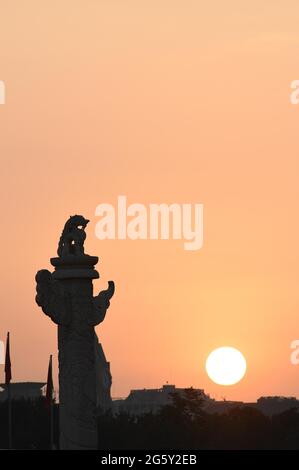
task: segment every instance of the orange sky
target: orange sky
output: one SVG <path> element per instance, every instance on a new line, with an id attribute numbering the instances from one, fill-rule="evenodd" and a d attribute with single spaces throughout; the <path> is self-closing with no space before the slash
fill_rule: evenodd
<path id="1" fill-rule="evenodd" d="M 14 380 L 45 380 L 49 353 L 56 352 L 56 328 L 35 304 L 35 271 L 50 267 L 49 258 L 55 255 L 60 232 L 69 214 L 80 213 L 91 219 L 86 247 L 88 253 L 100 256 L 101 279 L 95 282 L 96 289 L 105 288 L 108 279 L 114 279 L 117 290 L 105 321 L 97 330 L 112 368 L 114 396 L 125 396 L 131 388 L 160 386 L 168 380 L 176 385 L 201 387 L 213 396 L 249 400 L 265 394 L 299 395 L 299 368 L 290 364 L 290 342 L 299 338 L 299 309 L 298 134 L 299 108 L 290 104 L 290 82 L 299 78 L 298 59 L 299 38 L 298 33 L 299 5 L 297 0 L 228 1 L 170 0 L 75 0 L 28 1 L 0 0 L 0 79 L 6 81 L 6 105 L 0 107 L 1 202 L 2 227 L 1 232 L 2 260 L 0 340 L 10 329 Z M 127 195 L 129 203 L 203 203 L 205 207 L 204 248 L 200 251 L 183 251 L 182 241 L 99 241 L 94 234 L 96 206 L 103 202 L 115 203 L 120 194 Z M 240 384 L 230 387 L 220 387 L 209 380 L 204 369 L 205 358 L 212 349 L 224 345 L 235 346 L 242 351 L 248 361 L 248 372 Z"/>

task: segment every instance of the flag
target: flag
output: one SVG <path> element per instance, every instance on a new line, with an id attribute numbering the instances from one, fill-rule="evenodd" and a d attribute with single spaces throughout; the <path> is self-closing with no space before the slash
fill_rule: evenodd
<path id="1" fill-rule="evenodd" d="M 11 369 L 10 350 L 10 342 L 9 331 L 7 334 L 6 350 L 5 363 L 5 384 L 8 385 L 9 385 L 12 377 L 11 373 Z"/>
<path id="2" fill-rule="evenodd" d="M 52 402 L 53 394 L 53 387 L 52 368 L 52 355 L 50 355 L 50 357 L 48 369 L 47 383 L 46 392 L 46 404 L 49 408 Z"/>

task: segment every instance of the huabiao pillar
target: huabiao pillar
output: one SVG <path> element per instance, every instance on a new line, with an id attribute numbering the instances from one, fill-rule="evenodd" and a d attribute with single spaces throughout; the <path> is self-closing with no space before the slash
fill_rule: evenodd
<path id="1" fill-rule="evenodd" d="M 95 352 L 98 342 L 95 331 L 95 326 L 101 323 L 104 319 L 112 297 L 114 293 L 114 281 L 109 281 L 107 290 L 101 291 L 97 296 L 93 296 L 93 285 L 92 280 L 100 277 L 95 268 L 99 257 L 85 255 L 84 250 L 84 243 L 86 236 L 85 229 L 89 221 L 82 216 L 74 215 L 66 223 L 60 239 L 57 253 L 59 257 L 51 258 L 51 263 L 55 269 L 52 273 L 47 270 L 38 271 L 36 276 L 37 288 L 36 302 L 58 327 L 59 395 L 60 449 L 97 449 L 98 443 L 96 413 L 96 392 L 97 388 L 96 379 L 96 356 Z"/>

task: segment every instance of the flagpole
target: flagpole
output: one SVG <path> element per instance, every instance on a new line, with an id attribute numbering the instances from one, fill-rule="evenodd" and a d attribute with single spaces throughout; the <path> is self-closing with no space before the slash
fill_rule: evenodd
<path id="1" fill-rule="evenodd" d="M 9 449 L 12 450 L 12 414 L 11 397 L 11 393 L 10 382 L 7 386 L 8 400 L 8 433 Z"/>
<path id="2" fill-rule="evenodd" d="M 11 393 L 11 389 L 10 384 L 12 376 L 11 371 L 10 347 L 10 334 L 8 331 L 7 336 L 6 348 L 5 361 L 5 381 L 7 393 L 8 403 L 8 445 L 9 449 L 12 449 L 12 412 Z"/>
<path id="3" fill-rule="evenodd" d="M 51 390 L 50 405 L 50 436 L 51 450 L 55 449 L 54 448 L 54 422 L 53 397 L 53 390 Z M 52 374 L 52 355 L 50 355 L 51 372 Z"/>
<path id="4" fill-rule="evenodd" d="M 49 411 L 50 423 L 50 449 L 53 450 L 54 448 L 54 419 L 53 388 L 52 366 L 52 355 L 50 355 L 48 370 L 47 382 L 46 393 L 46 405 Z"/>
<path id="5" fill-rule="evenodd" d="M 50 427 L 51 437 L 51 450 L 54 450 L 54 407 L 53 400 L 51 400 L 50 417 L 50 423 L 51 429 Z"/>

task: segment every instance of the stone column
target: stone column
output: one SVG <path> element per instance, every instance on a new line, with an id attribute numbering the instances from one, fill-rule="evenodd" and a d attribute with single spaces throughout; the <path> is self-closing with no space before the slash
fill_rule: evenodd
<path id="1" fill-rule="evenodd" d="M 92 280 L 98 278 L 99 274 L 94 267 L 98 263 L 98 258 L 84 254 L 83 245 L 85 238 L 85 233 L 77 237 L 79 231 L 84 232 L 85 225 L 80 224 L 84 229 L 79 229 L 77 224 L 68 234 L 63 243 L 68 245 L 68 249 L 58 250 L 61 256 L 51 259 L 51 264 L 56 268 L 52 274 L 47 270 L 41 270 L 36 274 L 37 288 L 36 302 L 58 327 L 59 371 L 60 449 L 96 449 L 98 445 L 96 414 L 96 375 L 95 348 L 97 344 L 97 339 L 94 327 L 103 321 L 112 296 L 114 292 L 114 283 L 110 281 L 107 289 L 94 298 Z M 83 242 L 80 251 L 76 244 L 80 238 Z"/>

